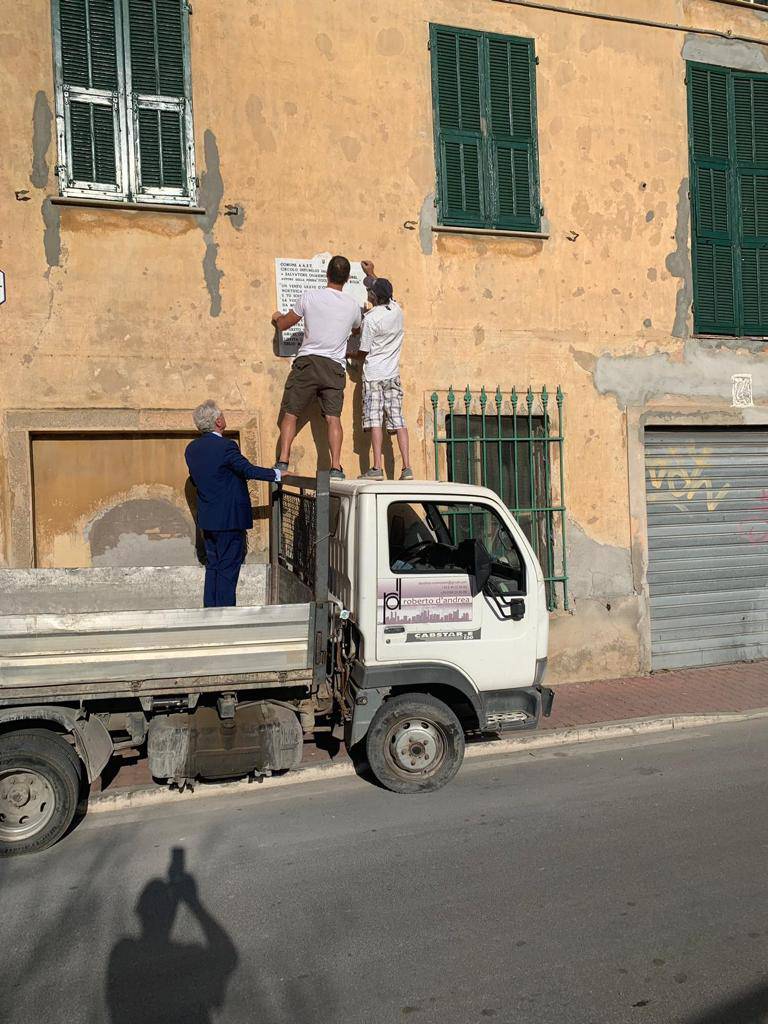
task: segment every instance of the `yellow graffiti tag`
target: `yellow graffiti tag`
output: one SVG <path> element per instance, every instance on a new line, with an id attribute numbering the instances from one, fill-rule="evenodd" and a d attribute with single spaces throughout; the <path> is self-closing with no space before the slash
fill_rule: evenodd
<path id="1" fill-rule="evenodd" d="M 653 491 L 647 495 L 649 501 L 668 501 L 673 498 L 673 506 L 682 511 L 690 511 L 685 503 L 697 499 L 705 498 L 708 512 L 714 512 L 729 491 L 731 484 L 727 483 L 719 489 L 715 488 L 710 477 L 704 474 L 713 467 L 709 456 L 713 453 L 713 449 L 701 449 L 700 454 L 694 456 L 675 448 L 671 448 L 660 455 L 648 460 L 647 471 Z"/>

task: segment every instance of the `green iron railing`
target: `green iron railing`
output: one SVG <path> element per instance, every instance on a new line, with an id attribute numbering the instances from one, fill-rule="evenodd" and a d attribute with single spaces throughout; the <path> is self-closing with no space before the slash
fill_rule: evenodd
<path id="1" fill-rule="evenodd" d="M 552 611 L 560 605 L 559 594 L 565 609 L 569 608 L 566 538 L 566 515 L 564 491 L 564 393 L 559 385 L 553 397 L 544 385 L 538 392 L 529 387 L 522 395 L 514 387 L 506 396 L 498 386 L 491 396 L 484 386 L 474 394 L 468 385 L 462 396 L 458 397 L 452 386 L 446 393 L 432 393 L 435 478 L 490 487 L 502 498 L 524 530 L 543 569 L 547 591 L 548 606 Z"/>

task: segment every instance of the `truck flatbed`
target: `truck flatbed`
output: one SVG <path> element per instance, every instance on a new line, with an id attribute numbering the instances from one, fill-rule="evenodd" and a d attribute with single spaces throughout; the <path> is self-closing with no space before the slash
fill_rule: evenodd
<path id="1" fill-rule="evenodd" d="M 69 700 L 95 695 L 104 698 L 164 694 L 183 687 L 185 693 L 221 690 L 223 684 L 271 685 L 303 684 L 311 680 L 310 639 L 312 635 L 313 605 L 306 603 L 229 608 L 56 615 L 0 616 L 0 703 L 17 700 Z"/>

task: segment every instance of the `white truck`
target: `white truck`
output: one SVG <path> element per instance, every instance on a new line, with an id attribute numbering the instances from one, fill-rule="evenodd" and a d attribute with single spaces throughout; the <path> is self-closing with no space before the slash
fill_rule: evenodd
<path id="1" fill-rule="evenodd" d="M 315 479 L 292 477 L 271 491 L 269 602 L 259 607 L 0 617 L 0 856 L 43 850 L 58 841 L 71 827 L 83 788 L 97 778 L 113 756 L 145 751 L 153 778 L 182 788 L 193 781 L 268 775 L 298 766 L 304 741 L 321 732 L 342 732 L 350 757 L 366 763 L 385 788 L 403 794 L 433 791 L 451 780 L 462 762 L 466 736 L 533 727 L 552 710 L 553 692 L 542 685 L 547 660 L 548 614 L 542 570 L 522 530 L 494 492 L 453 483 L 333 481 L 323 472 Z"/>

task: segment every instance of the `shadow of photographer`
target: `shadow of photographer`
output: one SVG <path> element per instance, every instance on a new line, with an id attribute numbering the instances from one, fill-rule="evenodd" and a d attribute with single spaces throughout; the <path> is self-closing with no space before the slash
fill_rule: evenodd
<path id="1" fill-rule="evenodd" d="M 141 892 L 135 908 L 140 927 L 139 936 L 120 938 L 112 949 L 108 963 L 106 999 L 112 1024 L 155 1024 L 208 1024 L 213 1021 L 212 1012 L 223 1007 L 228 983 L 238 963 L 237 951 L 228 934 L 201 903 L 194 878 L 185 870 L 183 849 L 174 848 L 167 877 L 151 879 Z M 199 926 L 203 942 L 174 942 L 172 935 L 178 912 L 183 905 L 187 908 Z"/>

